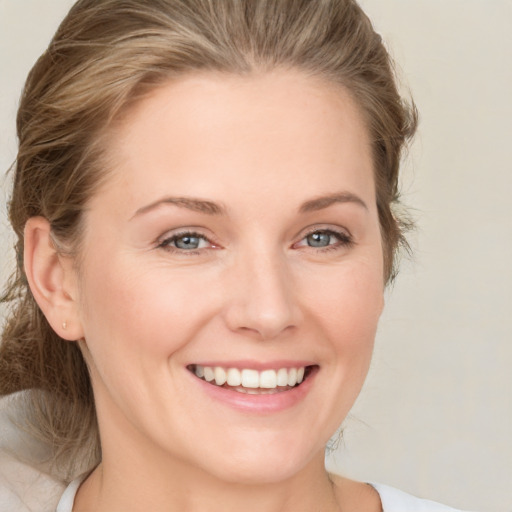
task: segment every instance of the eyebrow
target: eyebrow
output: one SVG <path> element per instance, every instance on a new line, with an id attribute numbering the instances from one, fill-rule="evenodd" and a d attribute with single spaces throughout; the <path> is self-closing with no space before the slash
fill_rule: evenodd
<path id="1" fill-rule="evenodd" d="M 306 213 L 321 210 L 327 208 L 332 205 L 338 203 L 353 203 L 361 206 L 368 211 L 368 207 L 362 199 L 356 195 L 350 192 L 342 192 L 327 195 L 312 199 L 302 204 L 298 211 L 301 213 Z"/>
<path id="2" fill-rule="evenodd" d="M 163 204 L 169 204 L 188 209 L 194 211 L 211 215 L 220 215 L 225 214 L 225 209 L 218 204 L 210 201 L 185 197 L 165 197 L 141 208 L 136 211 L 132 218 L 148 212 L 157 208 Z"/>
<path id="3" fill-rule="evenodd" d="M 225 207 L 211 201 L 185 197 L 165 197 L 141 208 L 136 211 L 132 218 L 139 216 L 157 208 L 163 204 L 169 204 L 210 215 L 222 215 L 226 213 Z M 336 203 L 352 203 L 357 204 L 368 210 L 366 203 L 355 194 L 348 192 L 341 192 L 318 197 L 307 201 L 300 206 L 299 213 L 307 213 L 324 209 Z"/>

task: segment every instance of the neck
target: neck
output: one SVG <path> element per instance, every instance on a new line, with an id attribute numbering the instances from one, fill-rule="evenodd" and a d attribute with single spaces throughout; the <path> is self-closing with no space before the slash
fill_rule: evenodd
<path id="1" fill-rule="evenodd" d="M 193 512 L 237 512 L 241 510 L 245 512 L 291 512 L 319 510 L 333 512 L 340 510 L 333 485 L 323 465 L 323 454 L 319 454 L 306 468 L 291 477 L 281 481 L 266 483 L 238 483 L 226 481 L 181 463 L 168 464 L 165 470 L 152 464 L 110 464 L 108 458 L 96 468 L 80 489 L 75 502 L 75 512 L 94 510 L 98 512 L 127 512 L 145 510 L 156 512 L 182 511 Z"/>

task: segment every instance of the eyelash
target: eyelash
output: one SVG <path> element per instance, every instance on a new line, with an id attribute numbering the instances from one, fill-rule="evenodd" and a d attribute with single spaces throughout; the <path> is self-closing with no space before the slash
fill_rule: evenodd
<path id="1" fill-rule="evenodd" d="M 191 231 L 185 231 L 176 233 L 171 236 L 166 238 L 159 242 L 157 247 L 165 250 L 169 252 L 188 255 L 196 255 L 200 253 L 198 252 L 207 248 L 200 248 L 187 250 L 172 246 L 171 244 L 174 243 L 180 239 L 187 237 L 200 239 L 200 240 L 208 242 L 210 245 L 215 246 L 215 244 L 210 240 L 202 234 L 197 232 Z"/>
<path id="2" fill-rule="evenodd" d="M 315 248 L 311 246 L 306 246 L 318 252 L 325 252 L 339 250 L 343 248 L 348 248 L 354 245 L 354 241 L 351 235 L 344 231 L 339 231 L 331 229 L 325 229 L 313 228 L 303 236 L 300 241 L 301 242 L 306 239 L 310 236 L 316 234 L 322 234 L 327 235 L 330 237 L 334 237 L 337 239 L 337 243 L 327 245 L 329 246 Z"/>
<path id="3" fill-rule="evenodd" d="M 185 231 L 176 233 L 171 236 L 164 239 L 158 243 L 157 247 L 166 251 L 186 255 L 196 255 L 205 250 L 215 248 L 215 244 L 208 238 L 202 234 L 194 231 Z M 348 248 L 354 245 L 353 237 L 344 231 L 338 231 L 330 229 L 320 229 L 316 228 L 309 231 L 302 237 L 299 243 L 305 240 L 310 236 L 316 234 L 323 234 L 338 239 L 338 243 L 330 244 L 324 247 L 316 247 L 305 245 L 300 247 L 308 247 L 313 250 L 319 252 L 325 252 L 334 250 L 338 250 L 342 248 Z M 171 246 L 172 244 L 185 237 L 197 238 L 210 244 L 213 247 L 192 249 L 189 250 Z M 297 242 L 294 246 L 298 246 Z"/>

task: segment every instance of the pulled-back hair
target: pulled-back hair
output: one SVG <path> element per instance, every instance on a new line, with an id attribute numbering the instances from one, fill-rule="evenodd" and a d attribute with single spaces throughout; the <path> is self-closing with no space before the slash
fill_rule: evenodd
<path id="1" fill-rule="evenodd" d="M 149 91 L 170 80 L 195 71 L 212 71 L 248 75 L 278 68 L 296 69 L 342 86 L 352 95 L 366 123 L 372 145 L 377 204 L 383 243 L 383 253 L 386 282 L 393 278 L 395 254 L 403 239 L 402 224 L 392 210 L 398 199 L 398 172 L 402 148 L 416 128 L 416 110 L 403 102 L 398 92 L 389 55 L 365 14 L 354 0 L 79 0 L 63 21 L 50 44 L 30 72 L 22 96 L 17 119 L 19 144 L 9 216 L 16 236 L 17 267 L 2 300 L 11 304 L 0 347 L 0 395 L 26 390 L 30 419 L 39 436 L 50 443 L 58 465 L 70 479 L 77 472 L 98 463 L 100 454 L 93 395 L 86 365 L 76 343 L 64 341 L 52 330 L 31 294 L 23 268 L 23 232 L 26 221 L 33 216 L 42 216 L 49 220 L 56 246 L 79 256 L 82 216 L 86 204 L 106 175 L 108 148 L 102 145 L 110 124 Z"/>

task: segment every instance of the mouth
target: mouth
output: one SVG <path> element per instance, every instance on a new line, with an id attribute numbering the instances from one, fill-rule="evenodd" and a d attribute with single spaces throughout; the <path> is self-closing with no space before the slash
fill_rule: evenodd
<path id="1" fill-rule="evenodd" d="M 280 393 L 291 390 L 300 386 L 311 376 L 314 371 L 318 369 L 318 365 L 312 365 L 286 368 L 268 369 L 261 371 L 249 368 L 239 368 L 215 366 L 204 366 L 197 364 L 187 365 L 187 369 L 197 377 L 213 386 L 231 390 L 240 393 L 255 395 L 273 394 Z"/>

